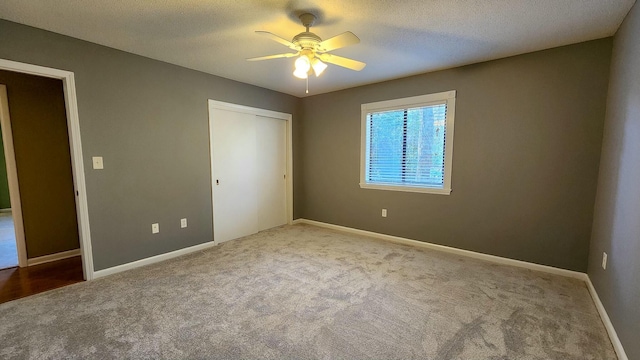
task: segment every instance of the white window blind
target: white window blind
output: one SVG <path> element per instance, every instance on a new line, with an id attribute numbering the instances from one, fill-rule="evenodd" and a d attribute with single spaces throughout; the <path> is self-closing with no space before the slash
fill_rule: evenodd
<path id="1" fill-rule="evenodd" d="M 450 110 L 453 103 L 450 96 L 443 99 L 443 94 L 451 95 L 455 91 L 404 100 L 411 105 L 403 106 L 403 99 L 387 102 L 363 105 L 364 127 L 364 167 L 361 182 L 361 187 L 428 192 L 450 191 L 450 163 L 452 147 L 447 142 L 452 140 L 452 134 L 447 133 L 452 130 L 453 117 Z M 416 104 L 415 100 L 428 100 L 428 103 Z"/>

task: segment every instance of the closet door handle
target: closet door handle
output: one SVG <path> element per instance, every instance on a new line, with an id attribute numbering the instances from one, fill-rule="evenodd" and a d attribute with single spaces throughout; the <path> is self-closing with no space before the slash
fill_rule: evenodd
<path id="1" fill-rule="evenodd" d="M 219 185 L 219 181 L 220 180 L 216 179 L 216 185 Z"/>

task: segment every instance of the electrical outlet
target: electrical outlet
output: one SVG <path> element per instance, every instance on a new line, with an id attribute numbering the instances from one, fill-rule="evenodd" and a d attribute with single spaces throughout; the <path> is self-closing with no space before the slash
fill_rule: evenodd
<path id="1" fill-rule="evenodd" d="M 93 156 L 92 159 L 93 169 L 104 169 L 103 160 L 104 159 L 100 156 Z"/>
<path id="2" fill-rule="evenodd" d="M 152 234 L 160 233 L 159 232 L 159 225 L 158 223 L 154 223 L 153 225 L 152 223 Z"/>
<path id="3" fill-rule="evenodd" d="M 386 219 L 387 215 L 387 209 L 382 209 L 382 217 L 385 217 Z"/>
<path id="4" fill-rule="evenodd" d="M 181 228 L 186 228 L 187 226 L 187 220 L 188 219 L 184 218 L 182 220 L 181 218 L 180 225 L 181 223 Z"/>
<path id="5" fill-rule="evenodd" d="M 607 263 L 608 257 L 607 253 L 605 252 L 603 252 L 602 263 L 602 268 L 606 270 Z"/>

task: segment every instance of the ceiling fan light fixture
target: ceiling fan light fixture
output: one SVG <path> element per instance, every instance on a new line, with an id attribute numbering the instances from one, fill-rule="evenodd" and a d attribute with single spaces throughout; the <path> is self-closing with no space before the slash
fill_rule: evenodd
<path id="1" fill-rule="evenodd" d="M 310 61 L 307 55 L 301 55 L 295 62 L 295 71 L 300 73 L 304 72 L 304 73 L 308 72 L 311 67 Z"/>
<path id="2" fill-rule="evenodd" d="M 317 58 L 315 58 L 311 61 L 311 65 L 316 76 L 317 77 L 319 77 L 324 71 L 327 67 L 328 65 L 324 63 Z"/>
<path id="3" fill-rule="evenodd" d="M 307 71 L 303 71 L 299 69 L 295 69 L 293 73 L 294 76 L 301 79 L 307 79 L 308 77 L 308 69 Z"/>

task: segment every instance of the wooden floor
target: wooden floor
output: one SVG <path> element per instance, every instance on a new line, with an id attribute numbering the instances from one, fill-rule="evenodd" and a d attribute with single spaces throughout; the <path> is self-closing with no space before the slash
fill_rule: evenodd
<path id="1" fill-rule="evenodd" d="M 21 268 L 13 268 L 0 270 L 0 303 L 2 303 L 27 296 L 83 281 L 83 275 L 81 257 L 78 256 L 70 258 L 56 261 L 39 265 Z"/>

